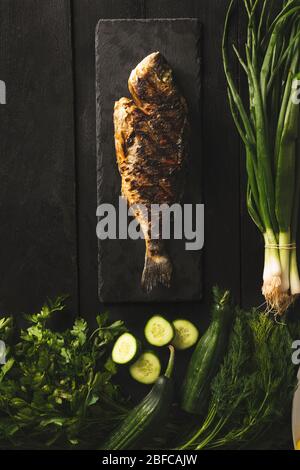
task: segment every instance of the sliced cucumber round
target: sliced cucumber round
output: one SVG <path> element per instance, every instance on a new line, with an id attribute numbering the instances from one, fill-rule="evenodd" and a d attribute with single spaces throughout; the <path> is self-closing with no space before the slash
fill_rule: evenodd
<path id="1" fill-rule="evenodd" d="M 155 382 L 160 375 L 161 369 L 161 364 L 159 359 L 156 354 L 150 351 L 146 351 L 138 359 L 138 360 L 131 365 L 129 370 L 132 378 L 141 383 L 146 384 L 151 384 Z"/>
<path id="2" fill-rule="evenodd" d="M 117 339 L 113 347 L 112 354 L 112 358 L 115 363 L 120 364 L 127 364 L 132 361 L 136 357 L 139 352 L 139 342 L 131 333 L 125 332 Z"/>
<path id="3" fill-rule="evenodd" d="M 174 328 L 172 324 L 162 316 L 157 315 L 150 318 L 147 323 L 145 327 L 145 336 L 147 340 L 150 344 L 154 346 L 161 347 L 169 344 L 173 340 L 174 336 Z"/>
<path id="4" fill-rule="evenodd" d="M 193 346 L 197 341 L 199 336 L 199 332 L 196 326 L 191 322 L 187 320 L 183 319 L 176 319 L 173 323 L 175 330 L 175 336 L 172 343 L 176 349 L 180 350 L 184 350 L 189 348 Z"/>

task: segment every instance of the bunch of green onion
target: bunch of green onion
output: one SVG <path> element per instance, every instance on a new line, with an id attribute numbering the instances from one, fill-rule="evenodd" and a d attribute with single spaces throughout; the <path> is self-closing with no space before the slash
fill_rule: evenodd
<path id="1" fill-rule="evenodd" d="M 223 62 L 228 85 L 228 94 L 232 116 L 245 147 L 247 175 L 248 175 L 247 204 L 249 214 L 263 235 L 265 246 L 265 261 L 262 290 L 268 309 L 276 314 L 283 314 L 300 292 L 300 282 L 297 264 L 296 241 L 300 191 L 300 152 L 296 150 L 299 131 L 300 28 L 300 0 L 242 0 L 248 19 L 247 35 L 244 54 L 233 44 L 233 49 L 247 77 L 249 96 L 246 105 L 239 92 L 230 69 L 228 51 L 229 23 L 234 2 L 232 0 L 226 18 L 223 40 Z"/>

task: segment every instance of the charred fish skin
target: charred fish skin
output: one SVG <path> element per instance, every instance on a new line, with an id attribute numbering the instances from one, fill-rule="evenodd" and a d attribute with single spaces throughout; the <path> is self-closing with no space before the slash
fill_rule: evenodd
<path id="1" fill-rule="evenodd" d="M 155 287 L 160 284 L 166 287 L 170 287 L 172 272 L 172 263 L 166 251 L 160 232 L 160 216 L 150 221 L 150 204 L 172 204 L 180 201 L 183 192 L 188 149 L 189 126 L 187 105 L 185 100 L 179 92 L 174 82 L 172 71 L 166 60 L 158 51 L 144 58 L 131 73 L 129 79 L 128 84 L 132 99 L 123 97 L 115 103 L 114 112 L 115 143 L 117 162 L 122 181 L 122 194 L 133 209 L 134 215 L 139 223 L 145 239 L 146 247 L 144 268 L 141 282 L 144 289 L 149 292 Z M 149 211 L 146 215 L 139 208 L 141 204 Z M 157 235 L 155 239 L 151 237 L 153 227 Z M 150 225 L 157 224 L 157 228 Z"/>

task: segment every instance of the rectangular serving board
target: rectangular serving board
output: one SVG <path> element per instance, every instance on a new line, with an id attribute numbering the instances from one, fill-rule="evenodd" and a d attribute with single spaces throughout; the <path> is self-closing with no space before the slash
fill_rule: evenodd
<path id="1" fill-rule="evenodd" d="M 115 101 L 124 96 L 130 97 L 127 83 L 131 70 L 146 56 L 152 52 L 159 51 L 165 56 L 173 70 L 178 87 L 188 102 L 191 130 L 189 158 L 184 197 L 181 203 L 202 203 L 201 178 L 201 128 L 200 97 L 201 86 L 200 79 L 200 22 L 196 19 L 153 19 L 149 20 L 99 20 L 96 30 L 96 86 L 97 150 L 97 204 L 112 203 L 117 209 L 121 188 L 121 180 L 117 166 L 114 145 L 113 110 Z M 165 242 L 173 263 L 173 273 L 172 286 L 168 289 L 160 287 L 147 294 L 141 288 L 140 281 L 144 263 L 145 247 L 145 240 L 106 240 L 98 241 L 98 293 L 101 302 L 162 302 L 196 301 L 201 299 L 202 287 L 201 251 L 186 251 L 185 240 L 171 240 Z"/>

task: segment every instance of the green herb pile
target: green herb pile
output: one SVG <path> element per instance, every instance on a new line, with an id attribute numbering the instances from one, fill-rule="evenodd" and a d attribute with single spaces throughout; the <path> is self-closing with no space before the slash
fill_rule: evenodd
<path id="1" fill-rule="evenodd" d="M 42 307 L 41 313 L 25 316 L 26 327 L 19 329 L 14 326 L 12 317 L 0 318 L 0 339 L 6 343 L 5 364 L 0 364 L 0 449 L 14 448 L 37 449 L 99 448 L 110 433 L 118 432 L 129 416 L 130 408 L 113 379 L 117 369 L 111 358 L 112 346 L 125 330 L 123 322 L 109 323 L 108 314 L 97 316 L 98 328 L 90 333 L 84 319 L 76 319 L 72 327 L 62 332 L 53 331 L 49 326 L 53 315 L 60 315 L 64 308 L 63 298 Z M 291 401 L 296 384 L 297 367 L 292 363 L 292 343 L 295 338 L 299 338 L 300 322 L 276 323 L 273 318 L 256 310 L 246 312 L 227 304 L 226 309 L 230 309 L 233 317 L 230 330 L 210 328 L 198 342 L 203 342 L 207 335 L 220 335 L 228 345 L 222 353 L 215 374 L 205 381 L 208 399 L 206 408 L 197 415 L 184 412 L 174 401 L 170 412 L 167 417 L 160 411 L 156 414 L 164 431 L 163 436 L 154 428 L 155 435 L 140 444 L 139 448 L 157 449 L 170 448 L 198 450 L 202 449 L 287 448 L 292 447 L 290 424 Z M 143 405 L 154 392 L 159 404 L 165 406 L 165 395 L 157 391 L 158 381 L 142 403 L 143 416 L 150 413 L 150 408 Z M 202 355 L 202 349 L 195 348 L 191 361 Z M 212 309 L 219 307 L 219 297 L 215 297 Z M 213 325 L 218 319 L 216 315 L 212 320 Z M 130 411 L 134 416 L 137 412 L 135 408 Z M 198 365 L 201 369 L 205 365 L 200 361 Z"/>
<path id="2" fill-rule="evenodd" d="M 121 321 L 109 324 L 107 314 L 97 316 L 98 329 L 90 333 L 84 319 L 76 319 L 72 328 L 61 333 L 53 331 L 47 326 L 52 315 L 63 310 L 64 306 L 63 299 L 59 298 L 54 302 L 44 306 L 40 313 L 26 316 L 27 327 L 20 330 L 14 327 L 12 318 L 0 318 L 0 339 L 6 343 L 6 363 L 0 366 L 0 448 L 16 447 L 37 449 L 47 446 L 54 448 L 66 448 L 70 447 L 95 448 L 99 443 L 120 421 L 127 412 L 127 407 L 118 388 L 112 381 L 116 368 L 110 358 L 111 346 L 117 336 L 126 329 Z"/>
<path id="3" fill-rule="evenodd" d="M 170 442 L 174 442 L 175 435 L 180 442 L 178 449 L 207 449 L 226 448 L 230 449 L 284 447 L 292 446 L 290 424 L 290 417 L 292 397 L 296 382 L 297 369 L 293 364 L 291 358 L 291 350 L 292 340 L 291 331 L 294 327 L 289 328 L 283 324 L 277 324 L 268 316 L 256 311 L 248 313 L 238 310 L 229 339 L 228 349 L 221 366 L 211 385 L 211 396 L 208 410 L 205 417 L 193 417 L 193 423 L 186 432 L 188 437 L 184 437 L 184 424 L 187 420 L 187 415 L 182 415 L 169 424 Z"/>

